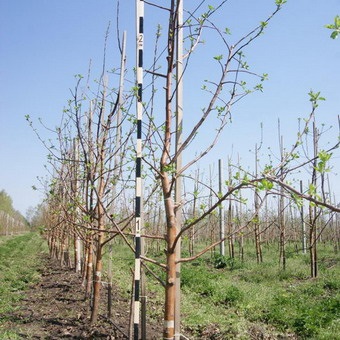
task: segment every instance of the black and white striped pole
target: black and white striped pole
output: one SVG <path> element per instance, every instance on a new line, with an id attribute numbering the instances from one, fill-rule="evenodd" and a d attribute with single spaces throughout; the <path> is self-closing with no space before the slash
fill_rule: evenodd
<path id="1" fill-rule="evenodd" d="M 135 202 L 135 261 L 134 284 L 134 339 L 139 340 L 140 308 L 140 293 L 141 271 L 141 261 L 140 257 L 141 253 L 141 239 L 142 217 L 142 180 L 141 176 L 142 144 L 142 126 L 143 106 L 142 102 L 143 82 L 143 53 L 144 31 L 144 0 L 136 0 L 136 21 L 137 35 L 136 39 L 137 55 L 137 65 L 136 69 L 137 87 L 137 128 L 136 155 L 136 176 L 135 191 L 136 195 Z"/>

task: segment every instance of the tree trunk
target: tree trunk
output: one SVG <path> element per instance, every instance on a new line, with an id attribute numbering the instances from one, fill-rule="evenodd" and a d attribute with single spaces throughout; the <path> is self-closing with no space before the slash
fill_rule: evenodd
<path id="1" fill-rule="evenodd" d="M 317 220 L 316 215 L 316 208 L 311 206 L 310 205 L 309 211 L 309 215 L 310 215 L 309 219 L 310 229 L 309 237 L 310 247 L 309 246 L 310 254 L 310 269 L 311 277 L 316 279 L 318 270 L 317 265 L 317 246 L 316 225 Z"/>
<path id="2" fill-rule="evenodd" d="M 286 228 L 285 223 L 286 225 L 285 216 L 285 211 L 284 213 L 285 208 L 284 191 L 283 187 L 280 188 L 279 209 L 279 220 L 280 236 L 279 241 L 280 257 L 279 261 L 282 266 L 282 269 L 285 270 L 286 268 L 286 251 L 285 247 L 286 237 Z M 281 137 L 280 142 L 281 162 L 285 161 L 284 160 L 284 155 L 283 138 Z M 284 177 L 283 172 L 284 171 L 283 167 L 280 168 L 281 172 L 280 177 L 282 182 L 284 181 Z"/>
<path id="3" fill-rule="evenodd" d="M 175 287 L 176 279 L 176 251 L 173 247 L 177 232 L 177 226 L 175 212 L 175 207 L 172 195 L 172 190 L 173 186 L 171 184 L 172 176 L 167 167 L 171 165 L 169 157 L 171 148 L 171 134 L 173 113 L 172 110 L 172 86 L 174 62 L 174 42 L 176 21 L 175 19 L 175 1 L 171 0 L 171 6 L 168 33 L 168 46 L 167 69 L 165 101 L 165 120 L 164 143 L 160 163 L 162 188 L 165 207 L 167 232 L 166 233 L 167 250 L 166 251 L 166 262 L 167 266 L 166 271 L 165 301 L 164 322 L 164 328 L 163 335 L 164 339 L 173 339 L 175 334 L 174 322 L 175 316 L 176 291 Z"/>
<path id="4" fill-rule="evenodd" d="M 163 332 L 164 339 L 173 339 L 174 335 L 174 325 L 176 294 L 175 296 L 176 268 L 176 257 L 175 250 L 173 247 L 177 232 L 176 227 L 176 219 L 175 214 L 174 203 L 171 197 L 165 192 L 164 196 L 165 198 L 165 208 L 167 219 L 167 247 L 166 260 L 167 268 L 166 275 L 165 298 L 164 326 L 164 334 Z M 163 188 L 169 188 L 168 182 L 168 178 L 164 176 L 163 181 Z"/>
<path id="5" fill-rule="evenodd" d="M 233 227 L 233 218 L 232 205 L 231 201 L 229 201 L 228 214 L 228 230 L 229 238 L 228 236 L 229 253 L 229 257 L 231 258 L 235 258 L 235 252 L 234 239 L 235 239 Z"/>
<path id="6" fill-rule="evenodd" d="M 254 221 L 255 219 L 254 228 L 254 233 L 255 243 L 256 253 L 257 263 L 262 263 L 263 261 L 262 255 L 262 251 L 260 235 L 260 228 L 259 211 L 260 207 L 259 200 L 259 194 L 255 188 L 254 199 L 254 204 L 255 214 Z M 257 178 L 258 174 L 258 148 L 256 143 L 255 148 L 255 175 Z"/>
<path id="7" fill-rule="evenodd" d="M 86 276 L 86 284 L 85 295 L 85 299 L 87 299 L 89 298 L 91 294 L 92 282 L 93 260 L 93 252 L 92 235 L 89 235 L 88 241 L 87 256 Z"/>
<path id="8" fill-rule="evenodd" d="M 102 260 L 102 244 L 103 234 L 101 231 L 98 236 L 97 246 L 96 267 L 94 276 L 93 293 L 93 300 L 91 318 L 90 322 L 91 324 L 95 324 L 97 322 L 99 309 L 100 300 L 101 292 L 101 287 L 102 283 L 101 279 L 102 275 L 102 269 L 103 265 Z"/>
<path id="9" fill-rule="evenodd" d="M 285 244 L 286 232 L 285 223 L 284 204 L 284 198 L 282 194 L 280 198 L 279 209 L 279 216 L 280 236 L 280 264 L 282 265 L 282 269 L 285 270 L 286 268 L 286 259 Z"/>

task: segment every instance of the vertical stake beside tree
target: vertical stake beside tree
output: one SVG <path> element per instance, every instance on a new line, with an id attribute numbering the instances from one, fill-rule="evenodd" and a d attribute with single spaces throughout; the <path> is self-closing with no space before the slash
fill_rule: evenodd
<path id="1" fill-rule="evenodd" d="M 136 58 L 137 66 L 136 70 L 137 82 L 136 86 L 137 94 L 137 129 L 136 152 L 136 165 L 135 188 L 135 258 L 134 281 L 134 339 L 139 340 L 140 307 L 140 290 L 141 268 L 141 232 L 143 227 L 142 206 L 142 177 L 141 173 L 142 169 L 142 129 L 143 107 L 142 97 L 143 93 L 143 59 L 144 37 L 144 1 L 140 0 L 136 0 L 136 26 L 137 32 L 136 47 L 137 53 Z"/>

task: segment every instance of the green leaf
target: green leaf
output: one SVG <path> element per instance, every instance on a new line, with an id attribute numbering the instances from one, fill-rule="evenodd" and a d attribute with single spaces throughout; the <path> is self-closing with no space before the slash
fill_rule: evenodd
<path id="1" fill-rule="evenodd" d="M 335 30 L 331 33 L 330 37 L 333 39 L 336 39 L 340 33 L 340 17 L 338 14 L 334 19 L 334 24 L 328 24 L 324 26 L 328 29 Z"/>
<path id="2" fill-rule="evenodd" d="M 252 221 L 254 224 L 258 224 L 260 221 L 258 216 L 255 216 L 252 220 Z"/>
<path id="3" fill-rule="evenodd" d="M 254 90 L 263 92 L 263 85 L 261 84 L 256 84 L 258 85 L 254 86 Z"/>
<path id="4" fill-rule="evenodd" d="M 236 180 L 239 180 L 240 178 L 240 172 L 236 172 L 234 176 L 235 181 Z"/>
<path id="5" fill-rule="evenodd" d="M 266 73 L 264 73 L 261 78 L 261 82 L 262 81 L 268 80 L 268 74 Z"/>
<path id="6" fill-rule="evenodd" d="M 316 193 L 316 189 L 315 185 L 311 184 L 310 184 L 308 189 L 308 193 L 310 196 L 314 196 Z"/>
<path id="7" fill-rule="evenodd" d="M 217 55 L 219 56 L 215 56 L 214 59 L 218 61 L 222 60 L 223 59 L 223 55 Z"/>
<path id="8" fill-rule="evenodd" d="M 318 154 L 319 161 L 315 167 L 313 168 L 320 173 L 330 172 L 330 168 L 326 166 L 328 162 L 332 155 L 333 154 L 322 150 Z"/>
<path id="9" fill-rule="evenodd" d="M 225 30 L 225 34 L 231 35 L 231 30 L 230 29 L 226 27 Z"/>
<path id="10" fill-rule="evenodd" d="M 299 195 L 292 193 L 291 196 L 293 199 L 296 205 L 300 208 L 303 206 L 303 200 Z"/>
<path id="11" fill-rule="evenodd" d="M 311 89 L 310 92 L 308 94 L 310 97 L 310 101 L 312 102 L 313 108 L 317 108 L 318 106 L 318 101 L 323 101 L 327 100 L 325 98 L 320 96 L 320 91 L 318 92 L 313 92 Z"/>
<path id="12" fill-rule="evenodd" d="M 272 189 L 273 187 L 273 183 L 270 181 L 266 179 L 262 179 L 261 182 L 258 183 L 257 188 L 260 190 L 267 190 L 267 191 Z"/>
<path id="13" fill-rule="evenodd" d="M 80 74 L 75 74 L 74 77 L 79 79 L 79 80 L 84 78 L 84 76 Z"/>
<path id="14" fill-rule="evenodd" d="M 339 33 L 338 31 L 333 31 L 331 35 L 329 36 L 333 39 L 336 39 L 338 37 Z"/>
<path id="15" fill-rule="evenodd" d="M 200 203 L 200 209 L 204 211 L 206 208 L 206 204 L 202 203 L 201 205 Z"/>
<path id="16" fill-rule="evenodd" d="M 265 174 L 270 174 L 272 172 L 273 168 L 273 166 L 271 165 L 266 165 L 263 172 Z"/>
<path id="17" fill-rule="evenodd" d="M 322 162 L 326 162 L 331 158 L 332 154 L 333 153 L 329 153 L 323 150 L 321 150 L 318 154 L 318 156 Z"/>
<path id="18" fill-rule="evenodd" d="M 281 6 L 287 2 L 287 0 L 275 0 L 275 4 L 278 6 Z"/>
<path id="19" fill-rule="evenodd" d="M 248 174 L 245 174 L 242 180 L 242 184 L 247 185 L 249 184 L 249 179 L 247 175 Z"/>
<path id="20" fill-rule="evenodd" d="M 164 166 L 163 165 L 162 171 L 166 172 L 167 173 L 174 173 L 176 172 L 176 168 L 174 164 L 172 163 Z"/>
<path id="21" fill-rule="evenodd" d="M 340 16 L 338 15 L 337 15 L 334 20 L 334 23 L 337 28 L 339 28 L 340 26 Z"/>
<path id="22" fill-rule="evenodd" d="M 248 66 L 247 62 L 242 62 L 241 60 L 240 64 L 241 62 L 241 67 L 247 70 L 249 69 L 249 64 Z"/>

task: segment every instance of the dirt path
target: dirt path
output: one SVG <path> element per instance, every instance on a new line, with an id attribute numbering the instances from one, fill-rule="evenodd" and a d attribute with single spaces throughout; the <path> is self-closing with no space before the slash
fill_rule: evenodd
<path id="1" fill-rule="evenodd" d="M 25 298 L 21 300 L 17 310 L 8 316 L 5 327 L 14 331 L 23 339 L 59 339 L 63 338 L 70 339 L 126 339 L 128 334 L 129 314 L 129 301 L 118 293 L 113 294 L 113 322 L 101 316 L 96 326 L 90 327 L 89 322 L 88 302 L 84 301 L 84 294 L 81 285 L 81 278 L 73 271 L 66 268 L 62 268 L 55 262 L 48 260 L 44 265 L 41 272 L 41 278 L 40 282 L 33 286 L 27 291 L 24 292 Z M 148 339 L 159 339 L 162 331 L 158 324 L 148 328 Z"/>

